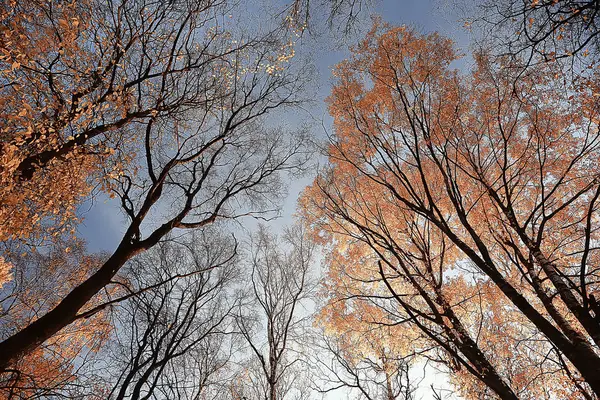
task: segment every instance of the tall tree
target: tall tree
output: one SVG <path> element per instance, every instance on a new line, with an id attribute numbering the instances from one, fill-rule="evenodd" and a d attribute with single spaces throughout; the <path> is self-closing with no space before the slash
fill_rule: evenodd
<path id="1" fill-rule="evenodd" d="M 95 164 L 96 171 L 104 170 L 108 179 L 104 181 L 105 190 L 118 199 L 128 223 L 120 243 L 106 261 L 61 299 L 55 307 L 0 342 L 0 369 L 4 369 L 79 318 L 94 295 L 108 285 L 119 270 L 129 259 L 157 244 L 174 229 L 200 228 L 219 220 L 260 214 L 277 209 L 277 201 L 285 191 L 280 179 L 281 173 L 301 170 L 309 157 L 304 132 L 289 134 L 284 130 L 263 125 L 264 117 L 275 109 L 296 104 L 304 81 L 287 62 L 294 55 L 290 43 L 276 31 L 247 36 L 230 33 L 220 22 L 230 9 L 225 2 L 202 1 L 148 2 L 125 0 L 118 3 L 91 2 L 89 23 L 76 23 L 73 17 L 55 19 L 54 6 L 62 13 L 77 13 L 79 3 L 51 2 L 22 3 L 27 7 L 15 21 L 24 24 L 23 35 L 30 33 L 49 44 L 31 47 L 42 50 L 41 73 L 27 57 L 10 72 L 24 75 L 23 82 L 35 82 L 32 86 L 21 87 L 17 94 L 8 93 L 6 98 L 31 100 L 43 95 L 49 98 L 31 106 L 35 115 L 26 114 L 19 119 L 23 126 L 2 130 L 10 135 L 3 140 L 3 152 L 10 150 L 15 157 L 1 173 L 12 184 L 2 185 L 3 194 L 11 198 L 29 185 L 44 196 L 43 185 L 34 179 L 38 175 L 54 188 L 64 186 L 50 174 L 56 164 L 89 177 L 84 169 L 67 166 L 71 154 L 103 154 L 108 142 L 115 140 L 114 155 Z M 73 55 L 63 48 L 61 32 L 67 25 L 82 35 L 66 42 L 84 47 Z M 43 198 L 25 203 L 32 206 L 55 204 L 56 198 Z M 51 139 L 50 145 L 34 145 L 19 138 L 24 135 L 36 142 Z M 44 220 L 44 215 L 63 215 L 52 208 L 37 214 Z M 11 80 L 3 90 L 14 91 L 18 81 Z M 8 237 L 27 237 L 16 227 Z M 78 64 L 89 60 L 86 51 L 91 54 L 93 68 Z M 67 86 L 68 90 L 59 93 L 51 85 Z M 7 222 L 18 216 L 7 208 Z M 34 166 L 30 180 L 28 164 Z M 16 38 L 6 43 L 16 47 Z M 75 94 L 66 100 L 64 93 Z"/>
<path id="2" fill-rule="evenodd" d="M 257 370 L 251 372 L 252 397 L 257 399 L 274 400 L 289 398 L 303 392 L 303 388 L 294 382 L 299 378 L 294 372 L 302 361 L 294 351 L 294 345 L 298 342 L 301 326 L 306 317 L 302 315 L 305 301 L 311 292 L 312 281 L 310 269 L 314 254 L 314 245 L 310 242 L 301 228 L 297 227 L 288 230 L 281 240 L 266 231 L 266 227 L 261 227 L 253 240 L 249 263 L 251 270 L 250 282 L 252 287 L 250 292 L 251 300 L 249 314 L 244 310 L 238 319 L 238 327 L 251 349 L 251 358 L 256 360 Z M 264 335 L 256 335 L 257 323 L 263 325 Z"/>
<path id="3" fill-rule="evenodd" d="M 366 244 L 380 261 L 379 273 L 387 288 L 416 324 L 416 316 L 432 318 L 402 299 L 404 295 L 438 300 L 426 306 L 432 310 L 446 301 L 435 292 L 435 286 L 450 284 L 449 278 L 469 264 L 480 277 L 474 283 L 477 287 L 490 284 L 502 296 L 489 303 L 505 302 L 533 332 L 548 342 L 540 346 L 555 349 L 566 366 L 562 370 L 566 377 L 576 371 L 585 382 L 583 391 L 573 383 L 572 393 L 590 391 L 600 395 L 598 337 L 597 279 L 596 258 L 598 195 L 600 191 L 597 162 L 600 143 L 598 131 L 598 109 L 593 87 L 555 81 L 555 65 L 549 64 L 523 74 L 506 64 L 498 64 L 480 54 L 471 76 L 462 76 L 449 66 L 457 57 L 451 42 L 436 35 L 422 37 L 405 28 L 376 27 L 356 49 L 353 58 L 338 65 L 337 80 L 329 100 L 336 131 L 328 150 L 330 165 L 307 192 L 304 202 L 314 224 L 334 243 L 343 234 Z M 475 335 L 465 322 L 462 328 L 449 311 L 458 305 L 449 300 L 438 316 L 459 333 L 451 342 L 467 360 Z M 488 365 L 469 371 L 503 398 L 517 397 L 500 389 L 511 385 L 506 369 L 489 351 L 487 359 L 496 369 L 500 386 L 487 381 Z M 418 292 L 407 294 L 390 281 L 390 277 Z M 435 274 L 422 281 L 431 266 L 436 266 Z M 514 73 L 522 74 L 516 81 Z"/>

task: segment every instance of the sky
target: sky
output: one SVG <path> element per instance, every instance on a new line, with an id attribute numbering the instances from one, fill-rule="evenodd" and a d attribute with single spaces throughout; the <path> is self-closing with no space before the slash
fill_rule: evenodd
<path id="1" fill-rule="evenodd" d="M 328 95 L 331 87 L 331 72 L 334 65 L 349 56 L 348 44 L 356 43 L 370 26 L 369 16 L 365 14 L 357 33 L 343 40 L 334 33 L 323 33 L 316 37 L 304 38 L 297 43 L 297 53 L 310 57 L 315 67 L 314 92 L 309 94 L 314 101 L 301 112 L 295 114 L 286 122 L 293 127 L 309 120 L 312 124 L 315 136 L 324 138 L 327 132 L 331 132 L 331 119 L 327 114 L 325 99 Z M 452 7 L 453 0 L 393 0 L 375 1 L 369 13 L 381 16 L 385 22 L 395 25 L 409 25 L 424 33 L 437 32 L 454 40 L 460 50 L 468 54 L 469 34 L 460 23 L 461 11 Z M 95 199 L 84 204 L 79 210 L 84 219 L 79 228 L 80 237 L 87 239 L 89 251 L 105 251 L 110 252 L 116 248 L 124 232 L 124 221 L 117 203 L 100 194 Z M 289 194 L 282 207 L 281 217 L 269 223 L 269 227 L 276 232 L 293 221 L 293 215 L 296 209 L 296 201 L 303 188 L 311 182 L 313 176 L 310 174 L 304 178 L 289 182 Z M 427 379 L 420 384 L 426 388 L 432 383 L 438 386 L 447 386 L 447 381 L 444 376 L 427 369 Z M 329 394 L 327 400 L 345 399 L 346 395 L 342 392 Z M 418 397 L 426 399 L 432 396 L 426 389 L 419 390 Z M 468 68 L 469 61 L 467 56 L 460 68 Z M 242 224 L 254 226 L 255 222 L 242 220 Z M 414 378 L 423 373 L 416 370 Z"/>

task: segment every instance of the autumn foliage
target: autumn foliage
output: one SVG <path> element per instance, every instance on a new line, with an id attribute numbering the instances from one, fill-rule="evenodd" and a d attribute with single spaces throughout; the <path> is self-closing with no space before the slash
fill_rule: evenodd
<path id="1" fill-rule="evenodd" d="M 83 93 L 93 80 L 91 71 L 98 65 L 89 49 L 82 48 L 82 43 L 91 39 L 83 34 L 91 22 L 90 11 L 84 3 L 68 2 L 44 5 L 34 1 L 4 2 L 0 10 L 1 29 L 0 68 L 2 86 L 0 90 L 1 118 L 0 136 L 1 140 L 0 155 L 1 172 L 0 217 L 3 222 L 0 228 L 0 240 L 30 238 L 35 239 L 56 232 L 72 223 L 77 202 L 91 191 L 86 179 L 93 165 L 100 160 L 95 157 L 85 157 L 79 149 L 61 155 L 60 160 L 48 160 L 48 167 L 34 172 L 31 162 L 37 155 L 60 151 L 76 134 L 78 127 L 88 125 L 96 112 L 89 98 L 92 93 Z M 67 94 L 79 87 L 82 93 Z M 106 151 L 96 151 L 98 157 Z"/>
<path id="2" fill-rule="evenodd" d="M 598 377 L 600 318 L 597 262 L 599 177 L 598 103 L 593 79 L 575 83 L 559 79 L 559 65 L 549 64 L 525 71 L 510 58 L 496 59 L 476 53 L 470 75 L 453 68 L 459 57 L 450 41 L 436 34 L 422 36 L 407 28 L 390 28 L 377 23 L 365 40 L 354 49 L 352 58 L 339 64 L 328 106 L 336 127 L 327 151 L 329 163 L 302 198 L 304 212 L 319 238 L 331 247 L 326 298 L 333 305 L 322 310 L 335 322 L 341 300 L 351 305 L 364 300 L 385 310 L 378 322 L 403 327 L 407 333 L 398 333 L 394 341 L 417 330 L 422 339 L 411 342 L 414 350 L 446 366 L 465 398 L 482 398 L 493 394 L 502 398 L 586 398 L 600 393 Z M 360 314 L 361 307 L 354 305 L 349 308 Z"/>

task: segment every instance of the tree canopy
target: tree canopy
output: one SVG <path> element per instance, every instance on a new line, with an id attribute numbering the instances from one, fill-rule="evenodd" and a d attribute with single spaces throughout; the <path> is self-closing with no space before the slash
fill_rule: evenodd
<path id="1" fill-rule="evenodd" d="M 600 399 L 600 95 L 598 69 L 598 1 L 477 1 L 473 15 L 460 15 L 480 37 L 467 53 L 442 34 L 386 23 L 382 17 L 365 18 L 378 4 L 363 0 L 294 0 L 280 4 L 221 0 L 5 0 L 0 7 L 0 399 L 146 399 L 292 400 L 346 398 L 359 400 L 468 399 Z M 333 69 L 328 99 L 320 99 L 314 65 L 324 67 L 318 48 L 331 35 L 355 42 Z M 97 237 L 79 232 L 90 212 L 103 222 L 98 210 L 116 215 L 115 247 L 95 251 Z M 294 218 L 279 219 L 289 189 L 300 193 Z M 324 120 L 325 138 L 313 116 L 323 100 L 332 121 Z"/>

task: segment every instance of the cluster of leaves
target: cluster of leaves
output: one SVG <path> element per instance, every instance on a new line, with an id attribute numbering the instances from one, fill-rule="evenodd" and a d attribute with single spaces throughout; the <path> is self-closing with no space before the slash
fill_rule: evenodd
<path id="1" fill-rule="evenodd" d="M 73 226 L 76 204 L 91 191 L 86 179 L 90 169 L 98 160 L 82 157 L 82 150 L 73 145 L 73 151 L 61 154 L 60 161 L 48 159 L 49 166 L 36 172 L 32 167 L 38 155 L 59 152 L 79 123 L 86 125 L 96 110 L 88 109 L 90 102 L 85 93 L 73 93 L 73 98 L 64 99 L 75 88 L 87 88 L 93 78 L 91 71 L 98 65 L 87 48 L 82 48 L 82 43 L 91 39 L 83 35 L 92 21 L 88 2 L 66 2 L 48 3 L 8 1 L 0 8 L 1 34 L 0 77 L 2 88 L 0 94 L 2 109 L 0 133 L 1 142 L 0 153 L 1 172 L 0 215 L 2 222 L 0 229 L 0 240 L 19 239 L 33 239 L 64 230 L 67 225 Z M 80 107 L 83 101 L 85 111 Z"/>

